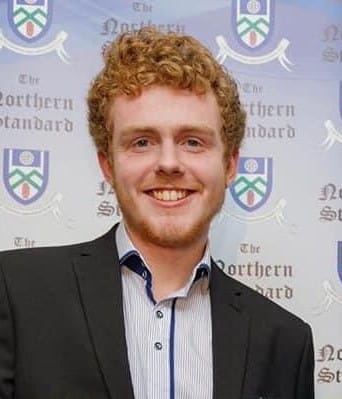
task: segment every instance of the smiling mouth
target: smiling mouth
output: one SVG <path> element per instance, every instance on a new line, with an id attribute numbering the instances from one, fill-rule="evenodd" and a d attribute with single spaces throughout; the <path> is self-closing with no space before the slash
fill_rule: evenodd
<path id="1" fill-rule="evenodd" d="M 156 199 L 160 201 L 178 201 L 183 199 L 189 195 L 190 195 L 191 191 L 187 190 L 177 190 L 173 189 L 175 190 L 152 190 L 148 192 L 149 195 Z"/>

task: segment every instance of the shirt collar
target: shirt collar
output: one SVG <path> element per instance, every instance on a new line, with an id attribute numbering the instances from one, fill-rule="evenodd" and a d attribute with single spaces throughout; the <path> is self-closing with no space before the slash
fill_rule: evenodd
<path id="1" fill-rule="evenodd" d="M 134 246 L 128 235 L 123 222 L 120 222 L 116 232 L 116 243 L 119 257 L 119 261 L 121 266 L 125 265 L 145 279 L 147 278 L 146 273 L 150 275 L 149 266 L 142 255 Z M 209 285 L 211 270 L 211 265 L 209 245 L 208 243 L 202 258 L 195 267 L 188 282 L 181 291 L 185 290 L 188 291 L 192 283 L 203 277 L 208 276 L 208 287 Z"/>

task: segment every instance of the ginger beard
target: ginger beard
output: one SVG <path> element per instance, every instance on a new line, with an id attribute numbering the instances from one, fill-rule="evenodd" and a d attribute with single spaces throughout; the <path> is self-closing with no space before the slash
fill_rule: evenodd
<path id="1" fill-rule="evenodd" d="M 149 242 L 155 246 L 159 246 L 165 248 L 181 248 L 190 246 L 200 240 L 206 240 L 208 235 L 210 224 L 215 215 L 219 212 L 223 205 L 225 196 L 225 185 L 224 181 L 208 198 L 206 206 L 203 208 L 203 212 L 193 216 L 189 222 L 185 223 L 185 217 L 181 214 L 177 214 L 172 208 L 166 210 L 161 215 L 150 215 L 146 212 L 141 212 L 133 205 L 131 196 L 127 194 L 126 190 L 114 178 L 113 185 L 117 199 L 127 230 L 135 237 L 140 237 L 144 242 Z M 192 212 L 190 206 L 186 212 Z M 113 177 L 115 175 L 113 170 Z"/>

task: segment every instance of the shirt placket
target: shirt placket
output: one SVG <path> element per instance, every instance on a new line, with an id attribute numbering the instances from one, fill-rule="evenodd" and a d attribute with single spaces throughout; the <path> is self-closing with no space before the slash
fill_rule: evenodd
<path id="1" fill-rule="evenodd" d="M 150 377 L 148 381 L 148 399 L 168 399 L 170 396 L 170 385 L 169 378 L 170 374 L 169 369 L 169 336 L 171 317 L 171 301 L 167 300 L 153 305 L 151 317 L 152 322 L 151 324 L 152 332 L 150 335 L 152 341 L 147 344 L 149 345 L 148 350 L 149 356 L 148 373 Z M 158 384 L 154 383 L 158 380 Z"/>

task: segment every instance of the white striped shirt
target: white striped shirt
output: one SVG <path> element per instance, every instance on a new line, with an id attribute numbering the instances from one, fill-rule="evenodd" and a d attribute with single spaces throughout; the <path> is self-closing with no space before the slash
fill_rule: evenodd
<path id="1" fill-rule="evenodd" d="M 148 267 L 128 237 L 123 224 L 121 222 L 116 233 L 116 240 L 122 271 L 123 303 L 125 331 L 130 371 L 132 380 L 135 399 L 212 399 L 213 382 L 212 359 L 212 337 L 210 299 L 209 292 L 210 266 L 210 257 L 208 247 L 202 259 L 195 267 L 191 277 L 185 286 L 160 302 L 155 302 L 152 291 L 152 277 Z"/>

